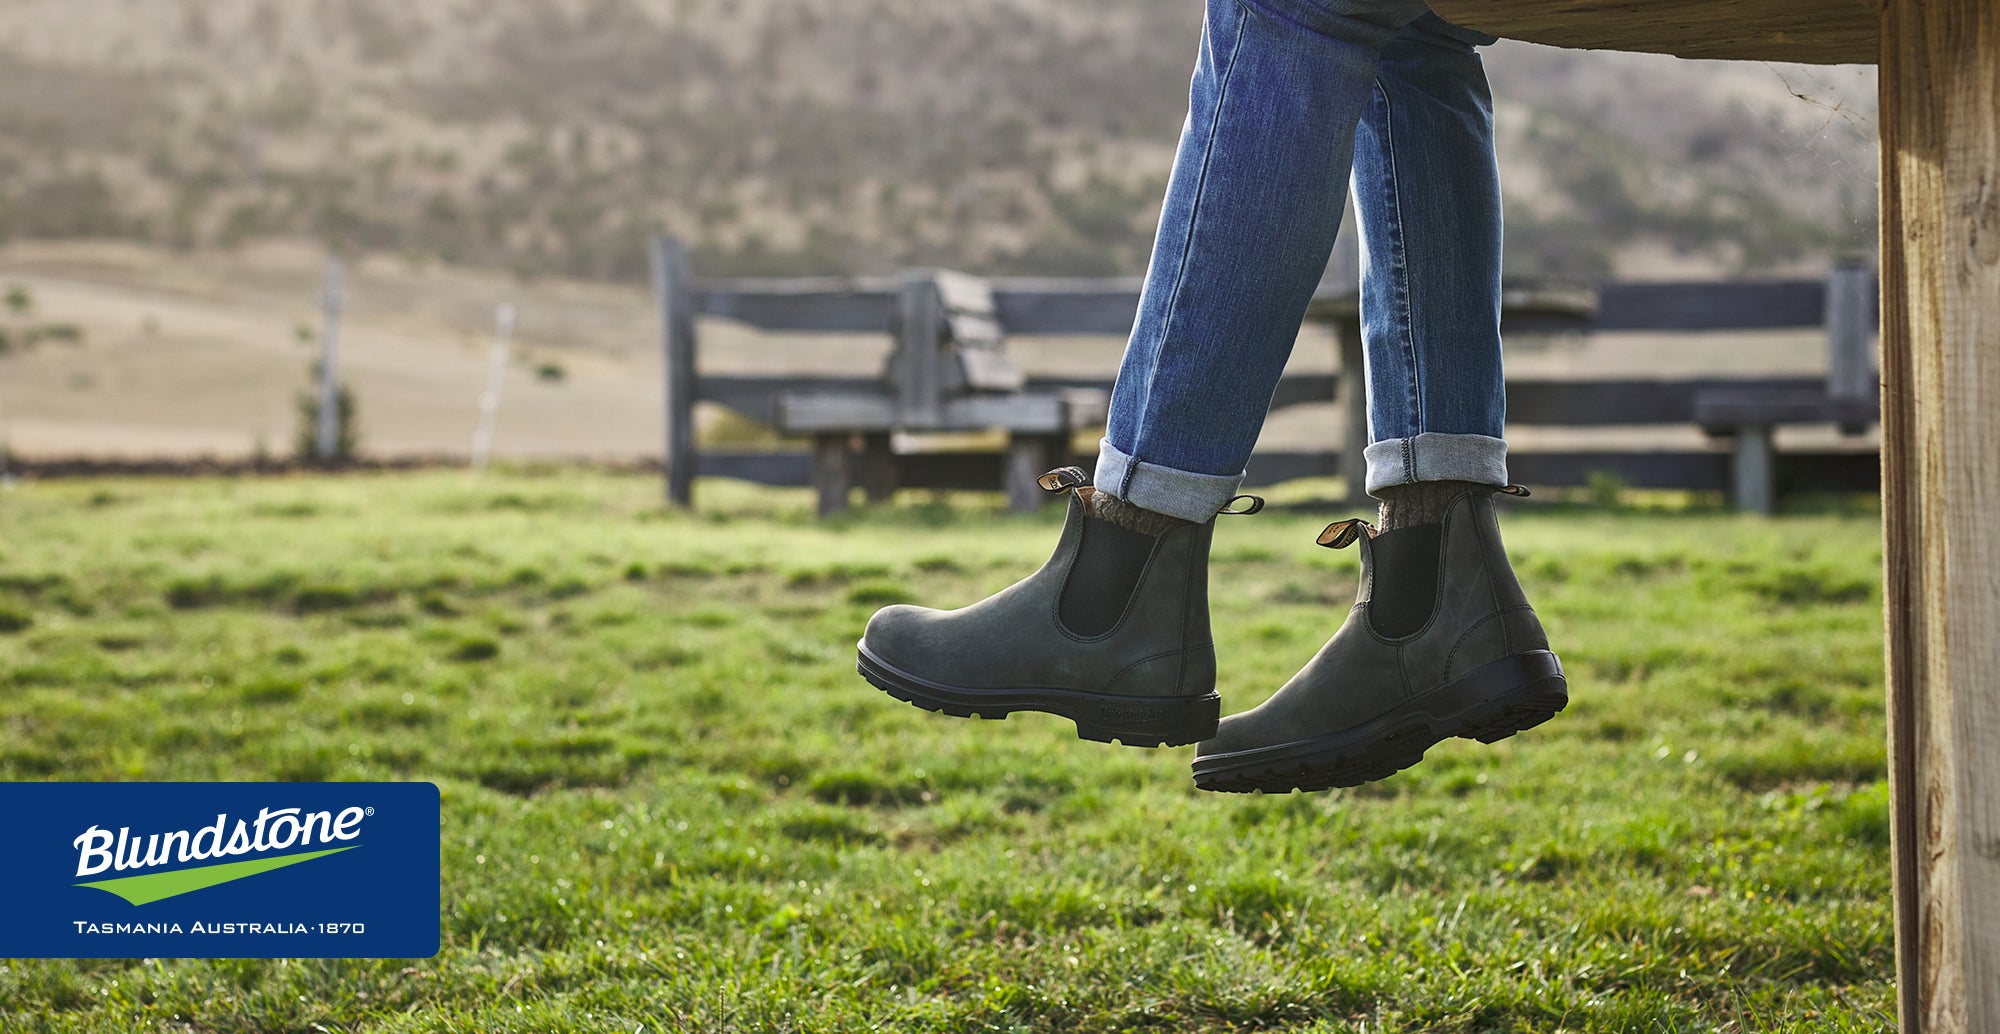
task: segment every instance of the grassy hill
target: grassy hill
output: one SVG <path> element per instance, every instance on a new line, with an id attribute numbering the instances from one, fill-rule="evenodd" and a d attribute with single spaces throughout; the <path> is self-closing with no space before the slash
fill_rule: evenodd
<path id="1" fill-rule="evenodd" d="M 1000 0 L 974 6 L 897 0 L 431 0 L 14 0 L 0 10 L 0 238 L 123 237 L 196 250 L 283 236 L 532 273 L 633 280 L 643 272 L 645 238 L 662 228 L 695 241 L 702 268 L 720 272 L 859 272 L 921 262 L 1037 274 L 1134 273 L 1142 267 L 1180 119 L 1200 14 L 1196 2 Z M 1872 72 L 1707 64 L 1501 45 L 1489 62 L 1499 92 L 1515 271 L 1764 270 L 1867 244 L 1873 237 Z"/>
<path id="2" fill-rule="evenodd" d="M 1447 742 L 1416 768 L 1363 790 L 1238 798 L 1193 790 L 1186 749 L 1143 751 L 1078 741 L 1070 724 L 1040 715 L 977 723 L 924 713 L 877 692 L 854 675 L 853 644 L 870 611 L 888 601 L 968 602 L 1007 584 L 1045 558 L 1060 516 L 1005 517 L 996 498 L 906 496 L 899 507 L 815 523 L 807 494 L 703 483 L 700 513 L 662 511 L 656 478 L 438 474 L 403 477 L 28 483 L 0 495 L 0 780 L 428 780 L 443 790 L 443 952 L 431 960 L 0 960 L 0 1027 L 10 1031 L 903 1031 L 1858 1032 L 1893 1027 L 1893 959 L 1881 679 L 1880 524 L 1870 512 L 1755 520 L 1713 512 L 1604 512 L 1521 504 L 1508 515 L 1509 547 L 1571 676 L 1574 704 L 1552 723 L 1497 745 Z M 1217 530 L 1212 599 L 1228 710 L 1250 707 L 1311 656 L 1353 597 L 1356 556 L 1311 545 L 1327 515 L 1269 512 Z"/>

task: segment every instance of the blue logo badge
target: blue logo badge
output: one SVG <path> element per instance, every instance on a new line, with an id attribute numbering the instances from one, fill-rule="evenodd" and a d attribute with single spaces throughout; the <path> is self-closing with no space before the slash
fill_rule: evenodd
<path id="1" fill-rule="evenodd" d="M 0 957 L 431 957 L 440 944 L 440 796 L 432 783 L 0 783 L 0 815 L 10 831 L 0 849 L 0 890 L 9 902 L 0 912 Z"/>

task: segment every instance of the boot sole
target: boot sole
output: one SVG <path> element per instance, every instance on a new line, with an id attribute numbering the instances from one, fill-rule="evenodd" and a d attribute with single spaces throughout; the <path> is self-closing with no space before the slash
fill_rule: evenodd
<path id="1" fill-rule="evenodd" d="M 1196 758 L 1192 765 L 1196 784 L 1202 790 L 1231 793 L 1312 791 L 1355 786 L 1389 777 L 1420 762 L 1429 748 L 1453 736 L 1493 743 L 1542 724 L 1568 706 L 1567 684 L 1556 655 L 1548 651 L 1534 651 L 1487 664 L 1444 686 L 1417 697 L 1364 724 L 1336 733 L 1249 750 Z"/>
<path id="2" fill-rule="evenodd" d="M 1051 713 L 1074 721 L 1079 738 L 1138 747 L 1183 746 L 1213 737 L 1220 719 L 1220 697 L 1214 692 L 1201 696 L 1161 697 L 1132 697 L 1047 688 L 971 689 L 935 683 L 903 671 L 871 655 L 863 645 L 858 650 L 857 670 L 866 680 L 889 695 L 923 709 L 962 718 L 1003 719 L 1015 712 Z"/>

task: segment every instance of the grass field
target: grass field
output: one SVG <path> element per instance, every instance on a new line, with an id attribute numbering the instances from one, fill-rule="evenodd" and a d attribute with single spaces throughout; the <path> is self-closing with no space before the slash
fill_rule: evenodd
<path id="1" fill-rule="evenodd" d="M 1762 521 L 1715 513 L 1516 506 L 1506 518 L 1510 550 L 1572 677 L 1573 707 L 1553 723 L 1493 747 L 1452 741 L 1414 770 L 1357 792 L 1249 798 L 1198 794 L 1183 749 L 1148 752 L 1086 743 L 1052 717 L 976 723 L 925 714 L 871 689 L 853 673 L 852 644 L 871 609 L 892 601 L 970 602 L 1038 565 L 1060 518 L 996 516 L 997 500 L 908 496 L 898 508 L 817 524 L 805 495 L 705 484 L 699 513 L 666 512 L 651 478 L 440 474 L 375 478 L 26 484 L 0 494 L 0 779 L 412 779 L 437 781 L 444 799 L 444 950 L 431 961 L 0 961 L 0 1029 L 15 1031 L 793 1030 L 1844 1031 L 1892 1027 L 1892 943 L 1882 727 L 1878 523 L 1874 512 L 1828 512 Z M 1314 548 L 1312 536 L 1341 510 L 1231 518 L 1218 530 L 1213 592 L 1226 710 L 1248 707 L 1283 681 L 1329 635 L 1351 598 L 1356 555 Z"/>

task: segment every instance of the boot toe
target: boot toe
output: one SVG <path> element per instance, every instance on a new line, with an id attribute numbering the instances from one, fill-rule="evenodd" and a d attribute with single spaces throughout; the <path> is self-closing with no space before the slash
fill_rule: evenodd
<path id="1" fill-rule="evenodd" d="M 1268 738 L 1260 728 L 1253 711 L 1245 712 L 1225 717 L 1219 722 L 1215 735 L 1199 744 L 1196 754 L 1197 759 L 1220 756 L 1269 745 Z"/>
<path id="2" fill-rule="evenodd" d="M 936 638 L 925 634 L 940 611 L 908 604 L 896 604 L 879 609 L 867 623 L 860 645 L 877 659 L 907 670 L 922 666 L 927 645 Z"/>

